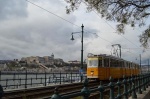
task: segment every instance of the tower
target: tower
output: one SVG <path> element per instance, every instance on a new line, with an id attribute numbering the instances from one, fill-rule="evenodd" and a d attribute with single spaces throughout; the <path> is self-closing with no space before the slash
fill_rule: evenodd
<path id="1" fill-rule="evenodd" d="M 53 60 L 54 58 L 54 54 L 52 52 L 51 56 Z"/>

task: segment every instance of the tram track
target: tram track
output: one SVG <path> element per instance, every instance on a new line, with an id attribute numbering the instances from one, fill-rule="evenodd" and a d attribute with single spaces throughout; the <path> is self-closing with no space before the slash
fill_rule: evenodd
<path id="1" fill-rule="evenodd" d="M 75 90 L 63 93 L 59 93 L 59 95 L 61 95 L 62 97 L 68 97 L 66 96 L 70 94 L 71 96 L 75 96 L 76 97 L 76 95 L 81 93 L 81 89 L 84 87 L 82 85 L 82 88 Z M 95 92 L 90 94 L 89 99 L 99 99 L 100 95 L 99 91 L 97 91 Z M 91 91 L 93 90 L 97 90 L 97 89 L 100 84 L 99 82 L 94 83 L 96 84 L 91 84 L 87 86 Z M 104 91 L 105 96 L 106 96 L 110 93 L 108 92 L 111 90 L 107 89 Z M 109 82 L 110 81 L 103 81 L 103 86 L 107 86 Z M 52 97 L 50 96 L 48 97 L 42 98 L 45 99 L 49 99 Z M 73 99 L 74 99 L 74 98 L 70 98 Z M 62 90 L 63 90 L 63 89 L 62 88 Z M 78 97 L 78 96 L 77 95 L 77 97 Z M 64 99 L 65 99 L 66 98 L 64 98 Z M 75 98 L 75 99 L 76 99 L 77 98 Z M 107 94 L 107 95 L 106 95 L 106 94 Z"/>
<path id="2" fill-rule="evenodd" d="M 83 83 L 74 83 L 70 84 L 56 85 L 50 86 L 40 87 L 32 88 L 24 89 L 20 89 L 8 91 L 4 91 L 4 95 L 2 99 L 24 99 L 22 98 L 27 99 L 35 99 L 39 98 L 48 97 L 52 96 L 54 93 L 55 88 L 57 87 L 59 89 L 59 93 L 62 94 L 69 94 L 67 93 L 71 92 L 69 93 L 76 92 L 80 91 L 83 87 Z M 90 88 L 94 87 L 98 87 L 99 86 L 99 82 L 94 81 L 90 81 L 88 87 Z"/>

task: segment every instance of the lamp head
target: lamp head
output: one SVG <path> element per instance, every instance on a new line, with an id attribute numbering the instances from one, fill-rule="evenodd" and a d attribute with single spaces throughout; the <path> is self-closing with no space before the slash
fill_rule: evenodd
<path id="1" fill-rule="evenodd" d="M 72 37 L 71 40 L 73 41 L 74 40 L 73 35 L 72 33 Z"/>

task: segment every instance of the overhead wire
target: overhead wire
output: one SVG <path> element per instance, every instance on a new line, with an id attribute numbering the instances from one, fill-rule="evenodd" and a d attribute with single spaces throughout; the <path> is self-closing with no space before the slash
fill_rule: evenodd
<path id="1" fill-rule="evenodd" d="M 125 37 L 121 34 L 119 35 L 121 36 L 129 42 L 140 49 L 142 50 L 144 49 L 142 49 L 131 41 Z M 103 21 L 113 29 L 115 30 L 114 27 L 113 27 L 106 21 L 102 19 Z M 93 10 L 94 13 L 100 18 L 101 18 L 98 13 L 95 13 L 97 12 Z M 88 6 L 86 3 L 86 2 L 83 1 L 85 5 L 86 4 Z M 126 49 L 124 48 L 123 48 L 121 49 Z M 131 49 L 131 48 L 130 47 L 130 49 Z"/>
<path id="2" fill-rule="evenodd" d="M 28 0 L 26 0 L 27 2 L 45 11 L 63 20 L 77 27 L 81 27 L 77 25 L 70 21 L 69 21 L 66 19 L 48 10 L 32 2 Z M 110 44 L 114 44 L 109 41 L 99 36 L 98 37 L 110 43 Z M 112 26 L 105 21 L 109 26 L 115 30 Z M 100 17 L 95 11 L 94 12 Z M 89 32 L 89 31 L 88 30 L 88 32 Z"/>
<path id="3" fill-rule="evenodd" d="M 70 21 L 69 21 L 66 19 L 48 10 L 32 2 L 28 0 L 24 0 L 31 4 L 49 13 L 67 22 L 77 27 L 81 27 L 77 25 Z M 101 37 L 100 38 L 112 44 L 111 42 Z M 85 31 L 90 32 L 88 31 L 84 29 Z M 98 35 L 98 37 L 99 37 L 99 36 Z"/>
<path id="4" fill-rule="evenodd" d="M 77 27 L 81 27 L 68 20 L 50 11 L 32 2 L 28 0 L 24 0 L 31 4 L 49 13 L 67 22 Z M 122 35 L 119 36 L 121 36 L 129 42 L 136 46 L 137 47 L 139 46 L 136 45 L 131 41 Z M 104 20 L 106 24 L 108 24 L 111 28 L 115 30 L 114 27 L 111 26 L 108 22 Z M 98 37 L 110 43 L 110 44 L 114 44 L 109 41 L 99 36 Z M 95 12 L 97 16 L 100 17 L 99 14 L 97 14 L 94 10 L 94 14 Z M 83 29 L 86 31 L 87 31 L 87 30 Z M 123 47 L 122 49 L 124 49 Z M 86 3 L 85 2 L 85 4 L 86 4 Z M 90 31 L 88 31 L 88 32 L 89 32 Z M 130 47 L 130 49 L 131 49 L 131 48 Z"/>
<path id="5" fill-rule="evenodd" d="M 113 27 L 106 21 L 101 18 L 97 12 L 93 10 L 94 13 L 100 18 L 108 25 L 114 30 L 115 30 L 114 27 Z M 128 39 L 121 34 L 119 35 L 121 36 L 129 42 L 137 47 L 140 47 L 138 46 Z M 83 3 L 87 5 L 88 6 L 86 2 L 83 1 Z"/>
<path id="6" fill-rule="evenodd" d="M 137 47 L 139 46 L 136 45 L 128 39 L 121 34 L 119 35 L 121 36 L 129 42 L 136 46 Z M 115 30 L 114 27 L 113 27 L 106 21 L 102 19 L 105 23 L 109 25 L 111 28 Z M 100 16 L 94 11 L 96 14 L 96 16 L 97 14 L 99 18 Z"/>
<path id="7" fill-rule="evenodd" d="M 62 17 L 61 17 L 54 13 L 38 5 L 28 0 L 24 0 L 31 4 L 47 12 L 63 20 L 69 23 L 78 27 L 81 27 L 75 24 L 70 21 L 69 21 L 66 19 Z"/>

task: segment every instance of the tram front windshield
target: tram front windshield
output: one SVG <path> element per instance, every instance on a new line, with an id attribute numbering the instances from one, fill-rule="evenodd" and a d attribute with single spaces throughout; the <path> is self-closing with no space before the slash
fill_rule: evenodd
<path id="1" fill-rule="evenodd" d="M 88 67 L 98 67 L 98 60 L 88 60 Z"/>

